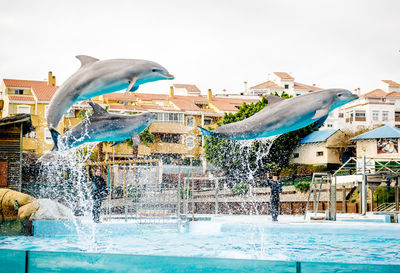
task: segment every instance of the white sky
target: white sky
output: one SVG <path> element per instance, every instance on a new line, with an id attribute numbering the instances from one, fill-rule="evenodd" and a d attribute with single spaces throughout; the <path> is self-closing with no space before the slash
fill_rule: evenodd
<path id="1" fill-rule="evenodd" d="M 135 58 L 156 61 L 165 67 L 177 78 L 173 81 L 163 81 L 141 85 L 139 91 L 166 93 L 172 83 L 196 84 L 204 93 L 209 87 L 217 94 L 224 88 L 231 92 L 242 92 L 244 80 L 251 86 L 266 81 L 268 73 L 279 71 L 292 73 L 296 81 L 307 84 L 315 83 L 323 88 L 338 87 L 350 89 L 361 87 L 363 93 L 375 89 L 381 79 L 388 79 L 400 82 L 400 1 L 394 0 L 359 1 L 345 0 L 326 1 L 318 0 L 296 1 L 244 0 L 240 1 L 216 0 L 141 0 L 77 1 L 1 0 L 0 5 L 0 78 L 9 78 L 39 80 L 47 79 L 47 72 L 52 71 L 56 76 L 58 85 L 78 69 L 81 63 L 73 56 L 83 54 L 103 59 L 116 58 Z"/>

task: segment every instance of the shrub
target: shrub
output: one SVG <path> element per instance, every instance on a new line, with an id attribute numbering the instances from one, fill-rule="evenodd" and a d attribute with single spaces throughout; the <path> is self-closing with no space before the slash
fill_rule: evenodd
<path id="1" fill-rule="evenodd" d="M 305 182 L 300 182 L 295 185 L 296 190 L 301 191 L 299 192 L 305 193 L 309 191 L 310 189 L 310 182 L 303 181 Z"/>
<path id="2" fill-rule="evenodd" d="M 237 196 L 238 195 L 242 196 L 247 194 L 249 191 L 250 187 L 248 183 L 243 182 L 236 184 L 232 189 L 232 193 Z"/>

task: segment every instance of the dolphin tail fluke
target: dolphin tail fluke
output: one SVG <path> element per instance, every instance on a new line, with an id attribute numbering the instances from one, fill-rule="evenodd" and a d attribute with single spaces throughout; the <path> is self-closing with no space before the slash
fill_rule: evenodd
<path id="1" fill-rule="evenodd" d="M 53 128 L 49 128 L 49 130 L 51 134 L 54 144 L 54 146 L 52 150 L 56 150 L 57 152 L 58 148 L 58 136 L 61 134 L 58 132 Z"/>
<path id="2" fill-rule="evenodd" d="M 200 129 L 203 136 L 214 136 L 215 134 L 215 133 L 209 130 L 203 128 L 199 126 L 197 127 Z"/>

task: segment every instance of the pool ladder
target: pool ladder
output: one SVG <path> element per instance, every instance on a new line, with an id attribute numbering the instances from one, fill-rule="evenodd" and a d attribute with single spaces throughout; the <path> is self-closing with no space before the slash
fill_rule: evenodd
<path id="1" fill-rule="evenodd" d="M 329 186 L 329 190 L 331 196 L 331 189 L 330 189 L 332 184 L 331 181 L 331 176 L 329 173 L 323 172 L 319 172 L 321 173 L 313 173 L 312 180 L 310 184 L 310 187 L 304 217 L 305 220 L 309 211 L 309 205 L 311 197 L 312 195 L 313 197 L 313 210 L 312 210 L 315 215 L 317 214 L 322 190 L 322 184 L 325 183 Z M 331 197 L 330 195 L 330 199 L 331 201 Z"/>

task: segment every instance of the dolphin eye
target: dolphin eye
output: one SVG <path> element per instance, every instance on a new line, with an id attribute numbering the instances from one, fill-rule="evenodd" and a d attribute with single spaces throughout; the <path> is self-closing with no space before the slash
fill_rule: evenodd
<path id="1" fill-rule="evenodd" d="M 340 97 L 344 94 L 338 93 L 340 94 L 337 94 L 338 97 Z"/>
<path id="2" fill-rule="evenodd" d="M 160 70 L 156 69 L 152 69 L 152 72 L 160 72 Z"/>

